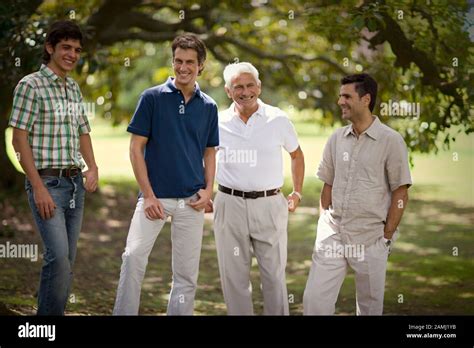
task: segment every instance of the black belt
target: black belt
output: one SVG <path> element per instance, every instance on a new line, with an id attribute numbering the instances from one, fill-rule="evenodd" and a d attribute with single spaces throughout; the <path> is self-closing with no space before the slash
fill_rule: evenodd
<path id="1" fill-rule="evenodd" d="M 70 168 L 58 169 L 50 168 L 42 169 L 38 170 L 39 175 L 41 176 L 45 176 L 66 177 L 73 177 L 81 173 L 81 169 L 77 167 L 72 167 Z"/>
<path id="2" fill-rule="evenodd" d="M 280 194 L 280 188 L 268 190 L 266 191 L 257 191 L 245 192 L 237 190 L 232 189 L 221 185 L 218 185 L 218 189 L 222 192 L 228 194 L 244 198 L 245 199 L 249 198 L 252 199 L 256 199 L 261 197 L 265 197 L 277 195 L 279 192 Z"/>

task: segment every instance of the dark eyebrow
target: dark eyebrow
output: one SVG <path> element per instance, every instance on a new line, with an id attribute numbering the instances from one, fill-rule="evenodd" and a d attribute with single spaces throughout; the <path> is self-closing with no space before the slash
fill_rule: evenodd
<path id="1" fill-rule="evenodd" d="M 344 93 L 343 94 L 339 94 L 339 97 L 343 96 L 344 97 L 349 98 L 352 96 L 350 94 Z"/>
<path id="2" fill-rule="evenodd" d="M 69 44 L 64 43 L 60 45 L 62 45 L 62 47 L 67 48 L 72 48 L 74 47 L 73 46 Z M 77 51 L 77 49 L 82 50 L 82 47 L 77 47 L 73 48 L 76 49 Z"/>

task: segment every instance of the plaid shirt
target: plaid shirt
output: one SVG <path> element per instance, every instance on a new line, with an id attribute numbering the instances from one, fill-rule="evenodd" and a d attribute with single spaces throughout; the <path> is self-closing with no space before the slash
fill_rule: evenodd
<path id="1" fill-rule="evenodd" d="M 72 78 L 66 77 L 66 89 L 64 85 L 64 80 L 54 73 L 50 68 L 43 64 L 39 71 L 26 76 L 19 82 L 15 89 L 12 111 L 10 116 L 9 125 L 29 132 L 28 138 L 32 151 L 35 164 L 37 169 L 52 168 L 67 168 L 74 165 L 84 169 L 84 165 L 79 149 L 79 135 L 90 133 L 90 126 L 85 111 L 79 86 Z"/>

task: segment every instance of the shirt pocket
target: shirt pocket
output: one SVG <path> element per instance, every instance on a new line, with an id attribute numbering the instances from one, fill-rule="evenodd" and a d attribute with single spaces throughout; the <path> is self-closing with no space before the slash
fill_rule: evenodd
<path id="1" fill-rule="evenodd" d="M 374 218 L 378 219 L 383 218 L 382 209 L 385 207 L 384 196 L 385 193 L 383 189 L 379 187 L 373 187 L 373 184 L 370 182 L 360 181 L 359 189 L 354 193 L 354 210 L 358 213 L 357 215 L 362 218 Z"/>
<path id="2" fill-rule="evenodd" d="M 357 171 L 357 183 L 358 187 L 360 187 L 365 190 L 372 190 L 380 187 L 380 183 L 378 177 L 377 170 L 371 165 L 364 165 L 366 166 L 361 166 Z"/>

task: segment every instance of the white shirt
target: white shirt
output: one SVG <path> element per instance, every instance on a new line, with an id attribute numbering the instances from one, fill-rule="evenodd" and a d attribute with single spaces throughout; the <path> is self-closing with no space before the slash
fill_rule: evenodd
<path id="1" fill-rule="evenodd" d="M 219 184 L 230 188 L 247 192 L 268 190 L 282 187 L 284 182 L 283 171 L 282 146 L 289 153 L 294 152 L 299 146 L 296 132 L 293 125 L 286 114 L 281 109 L 265 104 L 259 98 L 257 111 L 249 118 L 247 124 L 243 122 L 234 110 L 234 103 L 226 110 L 219 113 L 219 145 L 217 155 L 217 172 L 216 179 Z"/>

